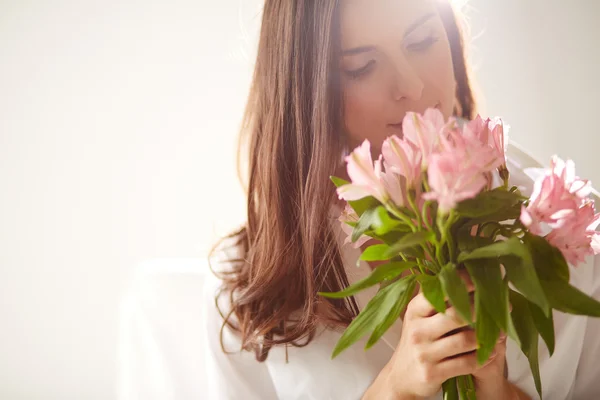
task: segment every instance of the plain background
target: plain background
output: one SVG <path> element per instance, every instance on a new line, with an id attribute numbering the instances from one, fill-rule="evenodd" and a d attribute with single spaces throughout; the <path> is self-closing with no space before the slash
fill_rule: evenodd
<path id="1" fill-rule="evenodd" d="M 0 399 L 114 399 L 118 305 L 138 262 L 157 257 L 203 257 L 213 240 L 243 219 L 243 196 L 234 171 L 234 146 L 250 78 L 260 5 L 258 0 L 84 1 L 0 0 Z M 600 183 L 599 143 L 600 72 L 600 2 L 593 0 L 471 0 L 469 13 L 474 39 L 473 59 L 489 115 L 502 115 L 512 126 L 512 138 L 545 164 L 553 153 L 576 160 L 579 174 Z"/>

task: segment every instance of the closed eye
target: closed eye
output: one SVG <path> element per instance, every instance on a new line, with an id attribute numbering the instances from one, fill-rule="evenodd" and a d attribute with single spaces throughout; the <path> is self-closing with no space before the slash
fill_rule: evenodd
<path id="1" fill-rule="evenodd" d="M 366 65 L 358 69 L 352 70 L 346 70 L 345 72 L 352 78 L 357 78 L 364 75 L 370 71 L 374 66 L 375 64 L 375 60 L 370 60 Z"/>
<path id="2" fill-rule="evenodd" d="M 437 37 L 431 36 L 419 42 L 413 43 L 412 43 L 406 46 L 408 50 L 415 51 L 422 51 L 426 50 L 439 40 Z"/>

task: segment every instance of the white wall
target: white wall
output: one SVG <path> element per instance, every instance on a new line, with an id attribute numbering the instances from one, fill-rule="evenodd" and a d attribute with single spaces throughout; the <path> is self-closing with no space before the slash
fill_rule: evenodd
<path id="1" fill-rule="evenodd" d="M 471 0 L 469 4 L 474 40 L 474 62 L 479 66 L 478 78 L 486 100 L 486 113 L 504 116 L 512 127 L 512 138 L 520 144 L 542 162 L 547 164 L 551 155 L 557 154 L 564 158 L 572 158 L 576 163 L 580 175 L 596 182 L 596 187 L 600 187 L 600 165 L 598 154 L 600 147 L 600 127 L 594 122 L 600 111 L 600 2 L 593 0 L 504 0 L 500 1 L 480 0 Z"/>
<path id="2" fill-rule="evenodd" d="M 0 5 L 0 311 L 0 399 L 112 399 L 114 392 L 117 303 L 136 263 L 152 257 L 202 257 L 211 241 L 243 218 L 243 197 L 236 181 L 233 162 L 234 143 L 250 78 L 252 45 L 257 23 L 257 0 L 97 1 L 1 0 Z M 473 32 L 480 33 L 474 54 L 489 113 L 503 115 L 513 125 L 513 137 L 544 162 L 555 152 L 576 159 L 581 174 L 600 183 L 600 169 L 594 153 L 598 148 L 600 129 L 594 119 L 600 107 L 600 56 L 599 3 L 593 0 L 508 0 L 496 1 L 472 0 Z M 251 36 L 244 37 L 242 25 Z"/>

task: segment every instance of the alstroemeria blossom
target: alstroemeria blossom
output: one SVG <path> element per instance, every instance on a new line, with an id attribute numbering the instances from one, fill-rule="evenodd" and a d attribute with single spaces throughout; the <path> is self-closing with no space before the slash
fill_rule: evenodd
<path id="1" fill-rule="evenodd" d="M 370 143 L 366 139 L 362 144 L 346 157 L 347 169 L 347 173 L 351 180 L 350 184 L 344 185 L 338 188 L 337 191 L 339 198 L 348 201 L 357 200 L 368 196 L 372 196 L 383 202 L 388 198 L 382 180 L 382 167 L 380 159 L 374 163 L 371 156 Z"/>
<path id="2" fill-rule="evenodd" d="M 428 108 L 423 115 L 412 112 L 408 112 L 403 120 L 402 129 L 404 138 L 414 144 L 420 151 L 422 155 L 422 169 L 426 169 L 429 163 L 429 157 L 437 149 L 440 139 L 451 129 L 456 125 L 455 119 L 451 118 L 446 122 L 441 111 L 434 108 Z"/>
<path id="3" fill-rule="evenodd" d="M 406 180 L 407 187 L 412 188 L 416 188 L 420 186 L 421 180 L 421 174 L 422 154 L 414 144 L 406 140 L 395 136 L 391 136 L 385 140 L 382 146 L 382 153 L 384 157 L 384 163 L 386 172 L 391 172 L 403 176 Z"/>
<path id="4" fill-rule="evenodd" d="M 475 197 L 487 184 L 486 173 L 496 168 L 503 162 L 491 148 L 484 146 L 477 139 L 463 136 L 461 132 L 455 131 L 447 138 L 441 138 L 442 152 L 431 154 L 428 171 L 428 179 L 431 191 L 423 195 L 423 199 L 436 200 L 439 204 L 439 209 L 443 214 L 455 207 L 457 203 L 463 200 Z"/>
<path id="5" fill-rule="evenodd" d="M 354 228 L 347 223 L 354 223 L 358 222 L 359 218 L 353 208 L 347 203 L 338 220 L 340 221 L 342 230 L 347 236 L 343 244 L 351 244 L 351 236 Z M 352 243 L 353 248 L 358 248 L 372 238 L 363 234 L 359 238 L 356 242 Z"/>
<path id="6" fill-rule="evenodd" d="M 485 120 L 478 115 L 475 119 L 471 121 L 466 125 L 465 134 L 467 136 L 471 135 L 479 139 L 481 143 L 490 147 L 497 153 L 497 156 L 505 160 L 506 158 L 507 141 L 508 137 L 505 133 L 505 126 L 503 122 L 500 118 L 496 118 L 492 119 L 488 118 Z"/>
<path id="7" fill-rule="evenodd" d="M 550 228 L 557 228 L 568 215 L 575 212 L 582 205 L 583 201 L 591 192 L 591 186 L 589 182 L 580 179 L 576 176 L 573 162 L 569 160 L 566 162 L 555 156 L 551 162 L 551 167 L 545 175 L 536 180 L 531 198 L 528 207 L 522 207 L 520 220 L 534 234 L 543 234 L 545 224 Z"/>
<path id="8" fill-rule="evenodd" d="M 568 262 L 574 266 L 576 266 L 584 261 L 587 256 L 600 253 L 596 243 L 599 241 L 598 232 L 594 231 L 600 220 L 600 214 L 594 214 L 594 204 L 590 201 L 562 219 L 560 226 L 549 233 L 546 237 L 547 241 L 560 250 Z"/>
<path id="9" fill-rule="evenodd" d="M 398 176 L 392 173 L 384 173 L 382 169 L 382 154 L 374 163 L 372 160 L 369 140 L 365 140 L 362 145 L 353 151 L 350 155 L 346 157 L 348 175 L 352 183 L 341 186 L 337 189 L 338 197 L 347 201 L 357 200 L 368 196 L 372 196 L 381 202 L 386 204 L 390 199 L 398 206 L 403 205 L 404 192 L 405 188 Z"/>

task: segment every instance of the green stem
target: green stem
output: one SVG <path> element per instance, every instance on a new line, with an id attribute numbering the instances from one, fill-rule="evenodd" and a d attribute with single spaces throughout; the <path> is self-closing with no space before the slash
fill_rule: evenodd
<path id="1" fill-rule="evenodd" d="M 424 221 L 424 225 L 426 226 L 429 231 L 433 231 L 433 227 L 432 226 L 429 222 L 429 211 L 430 205 L 433 203 L 430 201 L 425 201 L 422 211 L 422 220 Z"/>
<path id="2" fill-rule="evenodd" d="M 390 203 L 386 203 L 385 205 L 387 210 L 393 215 L 400 220 L 410 227 L 413 232 L 417 232 L 417 228 L 412 221 L 412 220 L 400 212 L 394 205 Z"/>
<path id="3" fill-rule="evenodd" d="M 421 219 L 421 214 L 418 209 L 415 203 L 413 194 L 414 190 L 410 190 L 409 189 L 407 198 L 408 196 L 409 203 L 417 218 L 418 227 L 421 228 L 423 225 Z"/>

